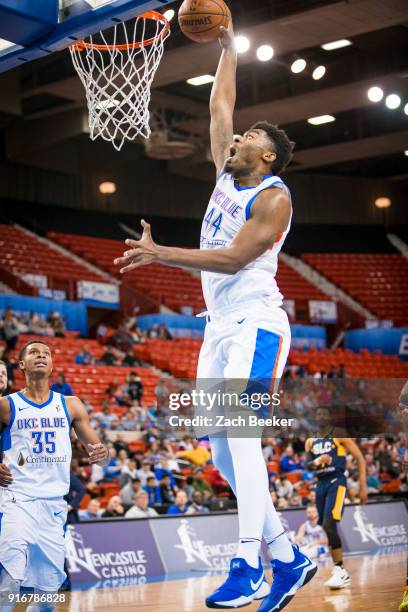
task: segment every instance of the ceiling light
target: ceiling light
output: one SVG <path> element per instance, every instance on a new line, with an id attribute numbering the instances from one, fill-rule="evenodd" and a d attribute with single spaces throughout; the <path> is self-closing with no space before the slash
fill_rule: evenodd
<path id="1" fill-rule="evenodd" d="M 404 107 L 404 112 L 407 116 L 408 114 L 408 103 L 406 103 Z"/>
<path id="2" fill-rule="evenodd" d="M 300 58 L 294 61 L 291 66 L 291 71 L 296 74 L 300 73 L 306 68 L 306 64 L 307 65 L 305 60 Z"/>
<path id="3" fill-rule="evenodd" d="M 274 52 L 273 48 L 269 45 L 261 45 L 257 50 L 257 56 L 260 61 L 264 62 L 268 61 L 273 57 L 274 53 Z"/>
<path id="4" fill-rule="evenodd" d="M 106 182 L 102 182 L 99 186 L 99 190 L 101 194 L 112 194 L 116 192 L 116 185 L 114 182 L 108 181 L 104 181 Z"/>
<path id="5" fill-rule="evenodd" d="M 215 77 L 211 75 L 207 74 L 199 76 L 198 76 L 187 80 L 187 83 L 194 86 L 199 86 L 211 83 L 215 80 Z"/>
<path id="6" fill-rule="evenodd" d="M 241 35 L 239 35 L 235 37 L 235 43 L 236 49 L 238 53 L 243 53 L 247 52 L 250 47 L 250 43 L 249 39 L 245 36 Z"/>
<path id="7" fill-rule="evenodd" d="M 330 51 L 345 47 L 352 45 L 351 41 L 347 39 L 339 39 L 341 40 L 334 41 L 327 43 L 321 45 L 321 48 L 327 51 Z"/>
<path id="8" fill-rule="evenodd" d="M 169 9 L 163 14 L 167 21 L 171 21 L 173 18 L 175 14 L 175 11 L 173 9 Z"/>
<path id="9" fill-rule="evenodd" d="M 322 78 L 325 74 L 326 73 L 326 69 L 325 66 L 321 65 L 314 69 L 312 76 L 314 80 L 318 80 Z"/>
<path id="10" fill-rule="evenodd" d="M 375 206 L 378 208 L 388 208 L 391 206 L 391 202 L 390 198 L 386 197 L 378 197 L 375 201 Z"/>
<path id="11" fill-rule="evenodd" d="M 1 39 L 0 37 L 0 51 L 4 50 L 13 46 L 16 44 L 5 39 Z"/>
<path id="12" fill-rule="evenodd" d="M 381 101 L 384 95 L 384 94 L 383 90 L 379 87 L 377 86 L 373 86 L 368 90 L 367 94 L 368 98 L 370 101 L 375 103 Z"/>
<path id="13" fill-rule="evenodd" d="M 408 150 L 405 150 L 404 153 L 404 155 L 408 157 Z"/>
<path id="14" fill-rule="evenodd" d="M 401 102 L 401 97 L 394 93 L 390 94 L 386 97 L 385 102 L 386 105 L 390 110 L 394 110 L 400 106 Z"/>
<path id="15" fill-rule="evenodd" d="M 321 115 L 323 116 L 318 116 L 309 118 L 307 121 L 310 124 L 315 125 L 319 125 L 327 123 L 334 122 L 336 118 L 330 115 Z"/>

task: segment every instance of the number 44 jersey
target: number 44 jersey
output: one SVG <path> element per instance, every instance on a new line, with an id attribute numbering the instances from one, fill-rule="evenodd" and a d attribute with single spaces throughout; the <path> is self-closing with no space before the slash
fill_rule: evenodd
<path id="1" fill-rule="evenodd" d="M 235 274 L 225 274 L 209 272 L 201 272 L 203 292 L 208 312 L 217 311 L 251 302 L 263 302 L 273 306 L 281 307 L 283 298 L 279 290 L 275 279 L 278 263 L 278 256 L 290 227 L 290 221 L 288 227 L 276 239 L 272 247 Z M 252 205 L 261 191 L 277 188 L 281 189 L 290 196 L 288 188 L 278 176 L 272 175 L 266 175 L 259 185 L 252 187 L 239 187 L 229 173 L 222 173 L 218 180 L 208 205 L 201 229 L 200 248 L 205 249 L 228 248 L 236 235 L 250 218 Z"/>
<path id="2" fill-rule="evenodd" d="M 70 467 L 72 450 L 70 436 L 70 419 L 64 396 L 51 390 L 49 399 L 42 404 L 37 404 L 28 399 L 20 392 L 14 393 L 8 396 L 11 410 L 11 417 L 8 425 L 1 434 L 3 457 L 2 462 L 10 469 L 14 482 L 7 488 L 10 492 L 23 495 L 32 498 L 51 498 L 62 497 L 68 493 L 70 480 Z"/>

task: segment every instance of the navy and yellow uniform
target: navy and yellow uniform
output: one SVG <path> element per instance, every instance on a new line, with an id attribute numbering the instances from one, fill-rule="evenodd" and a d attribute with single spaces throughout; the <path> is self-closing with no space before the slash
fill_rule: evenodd
<path id="1" fill-rule="evenodd" d="M 347 482 L 345 473 L 346 469 L 346 448 L 337 438 L 313 438 L 311 444 L 310 452 L 313 460 L 323 455 L 329 455 L 333 461 L 328 465 L 322 465 L 314 469 L 318 479 L 316 491 L 316 504 L 319 515 L 319 524 L 322 525 L 325 519 L 330 517 L 336 521 L 340 521 L 342 517 L 347 486 Z"/>

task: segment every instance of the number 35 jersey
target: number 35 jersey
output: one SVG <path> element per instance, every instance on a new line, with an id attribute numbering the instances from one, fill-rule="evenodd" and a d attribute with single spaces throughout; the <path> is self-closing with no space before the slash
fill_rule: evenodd
<path id="1" fill-rule="evenodd" d="M 11 410 L 11 416 L 9 424 L 3 431 L 1 435 L 3 458 L 2 462 L 11 470 L 13 481 L 7 489 L 13 493 L 24 495 L 31 498 L 51 498 L 62 497 L 68 493 L 70 481 L 70 467 L 72 451 L 70 436 L 70 419 L 64 396 L 51 390 L 49 398 L 44 404 L 37 404 L 28 399 L 20 392 L 14 393 L 8 396 Z"/>
<path id="2" fill-rule="evenodd" d="M 263 301 L 272 306 L 281 306 L 283 298 L 278 288 L 275 278 L 278 265 L 278 256 L 290 227 L 290 222 L 284 232 L 279 235 L 271 248 L 233 275 L 209 272 L 201 272 L 203 293 L 207 308 L 210 312 L 245 304 L 246 302 Z M 261 191 L 276 188 L 282 189 L 290 196 L 288 188 L 278 176 L 271 175 L 265 176 L 262 182 L 254 187 L 238 187 L 230 174 L 224 173 L 219 178 L 213 192 L 202 224 L 200 242 L 200 248 L 205 249 L 225 248 L 229 246 L 237 234 L 249 219 L 252 204 Z"/>

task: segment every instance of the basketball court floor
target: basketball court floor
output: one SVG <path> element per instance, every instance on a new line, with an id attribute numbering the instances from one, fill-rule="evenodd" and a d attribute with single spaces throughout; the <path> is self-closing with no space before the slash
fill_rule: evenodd
<path id="1" fill-rule="evenodd" d="M 322 565 L 312 582 L 299 592 L 295 599 L 287 607 L 288 612 L 367 612 L 396 612 L 402 596 L 401 586 L 405 584 L 406 553 L 401 552 L 377 555 L 354 556 L 346 558 L 346 564 L 352 578 L 352 587 L 338 591 L 331 591 L 322 585 L 330 573 L 331 564 Z M 57 610 L 63 612 L 132 612 L 136 609 L 141 612 L 203 612 L 208 609 L 203 602 L 205 598 L 222 580 L 221 574 L 214 575 L 198 576 L 193 573 L 183 579 L 162 581 L 126 587 L 95 589 L 84 591 L 75 591 L 66 594 L 66 604 L 58 606 Z M 259 602 L 245 608 L 248 612 L 257 610 Z"/>

